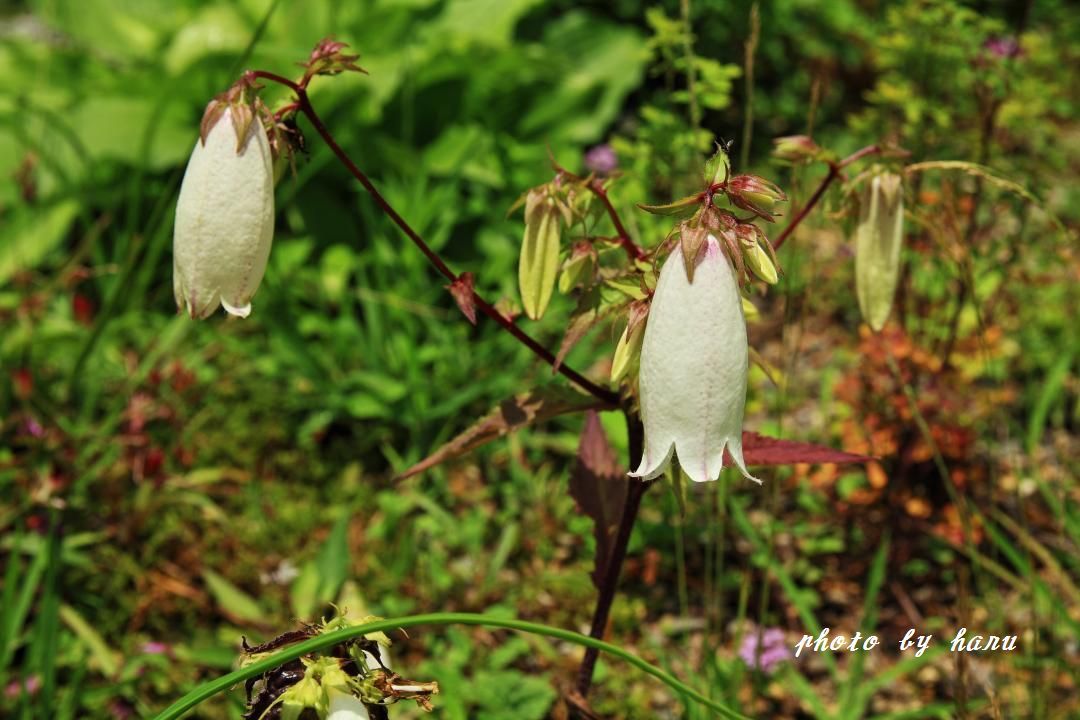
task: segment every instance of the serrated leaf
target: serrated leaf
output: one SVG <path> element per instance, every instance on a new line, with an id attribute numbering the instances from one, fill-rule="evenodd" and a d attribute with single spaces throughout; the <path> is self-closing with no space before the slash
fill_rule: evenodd
<path id="1" fill-rule="evenodd" d="M 462 455 L 474 449 L 528 425 L 546 420 L 563 414 L 601 408 L 606 406 L 602 401 L 562 386 L 552 385 L 537 389 L 505 400 L 497 407 L 466 430 L 424 459 L 397 476 L 399 480 L 415 475 L 448 460 Z"/>
<path id="2" fill-rule="evenodd" d="M 531 216 L 527 213 L 526 227 L 519 259 L 519 290 L 526 315 L 533 320 L 539 319 L 545 311 L 551 299 L 557 278 L 559 261 L 560 227 L 557 211 L 550 208 L 538 208 Z"/>
<path id="3" fill-rule="evenodd" d="M 579 445 L 577 461 L 571 474 L 569 490 L 578 505 L 578 509 L 593 520 L 596 549 L 592 579 L 597 588 L 605 571 L 624 506 L 630 482 L 626 469 L 619 461 L 606 436 L 597 413 L 591 410 L 587 412 Z"/>
<path id="4" fill-rule="evenodd" d="M 747 466 L 777 466 L 781 465 L 834 463 L 835 464 L 864 463 L 874 459 L 871 457 L 850 453 L 815 444 L 767 437 L 753 432 L 743 432 L 743 454 Z M 730 454 L 725 456 L 725 468 L 731 461 Z"/>

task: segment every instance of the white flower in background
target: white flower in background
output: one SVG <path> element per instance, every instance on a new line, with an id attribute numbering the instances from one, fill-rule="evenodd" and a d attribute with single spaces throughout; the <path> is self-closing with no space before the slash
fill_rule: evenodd
<path id="1" fill-rule="evenodd" d="M 742 449 L 742 428 L 748 369 L 748 349 L 745 320 L 735 274 L 716 237 L 709 234 L 700 264 L 694 270 L 692 283 L 688 278 L 681 248 L 678 244 L 661 270 L 646 324 L 641 353 L 639 383 L 646 447 L 639 467 L 630 475 L 648 480 L 660 475 L 669 465 L 674 452 L 682 468 L 693 481 L 716 480 L 721 472 L 725 447 L 745 477 L 761 483 L 746 470 Z"/>
<path id="2" fill-rule="evenodd" d="M 247 317 L 251 310 L 250 302 L 263 277 L 272 241 L 274 218 L 274 176 L 271 149 L 261 121 L 228 105 L 196 143 L 188 163 L 178 199 L 174 229 L 174 289 L 177 305 L 194 318 L 207 318 L 221 305 L 232 315 Z M 239 117 L 241 127 L 246 119 L 246 132 L 233 126 Z"/>

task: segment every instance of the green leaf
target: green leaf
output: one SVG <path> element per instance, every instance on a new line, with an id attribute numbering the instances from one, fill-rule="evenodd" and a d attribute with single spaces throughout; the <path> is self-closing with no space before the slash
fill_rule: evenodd
<path id="1" fill-rule="evenodd" d="M 260 621 L 265 618 L 266 614 L 257 601 L 219 574 L 207 568 L 203 570 L 202 575 L 209 591 L 219 605 L 224 611 L 238 620 L 245 621 Z"/>
<path id="2" fill-rule="evenodd" d="M 348 532 L 351 514 L 344 511 L 334 524 L 329 535 L 316 556 L 305 564 L 291 588 L 290 599 L 294 614 L 302 618 L 311 617 L 321 606 L 335 601 L 340 590 L 348 576 L 349 559 Z"/>
<path id="3" fill-rule="evenodd" d="M 78 212 L 78 205 L 73 199 L 59 203 L 47 209 L 32 212 L 25 208 L 14 213 L 14 217 L 9 219 L 0 232 L 0 285 L 4 284 L 18 272 L 37 269 L 51 251 L 61 244 L 65 238 Z"/>
<path id="4" fill-rule="evenodd" d="M 116 652 L 110 648 L 100 634 L 71 606 L 64 604 L 59 608 L 59 615 L 62 620 L 82 642 L 90 653 L 91 660 L 104 675 L 108 677 L 115 676 L 119 668 L 118 657 Z"/>

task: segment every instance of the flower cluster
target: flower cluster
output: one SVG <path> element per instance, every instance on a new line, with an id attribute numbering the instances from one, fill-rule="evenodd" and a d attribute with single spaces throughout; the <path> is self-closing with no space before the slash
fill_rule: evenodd
<path id="1" fill-rule="evenodd" d="M 748 350 L 745 321 L 735 274 L 715 235 L 708 235 L 702 247 L 702 257 L 691 281 L 680 246 L 676 247 L 661 270 L 642 340 L 639 382 L 642 419 L 645 427 L 645 447 L 641 463 L 631 476 L 652 480 L 666 470 L 675 453 L 684 472 L 695 482 L 718 479 L 726 449 L 745 477 L 760 482 L 747 471 L 742 452 L 742 426 L 748 367 Z"/>
<path id="2" fill-rule="evenodd" d="M 652 213 L 684 218 L 676 227 L 674 248 L 661 269 L 645 319 L 640 308 L 631 316 L 617 351 L 613 369 L 630 364 L 619 354 L 640 334 L 639 392 L 641 413 L 645 431 L 644 452 L 640 464 L 630 475 L 648 480 L 663 474 L 675 456 L 687 476 L 698 482 L 718 479 L 726 452 L 745 478 L 761 483 L 748 472 L 741 447 L 749 354 L 740 285 L 753 276 L 771 285 L 778 280 L 775 256 L 767 236 L 752 222 L 756 219 L 772 222 L 777 204 L 787 198 L 774 184 L 753 175 L 730 176 L 726 158 L 721 153 L 719 167 L 706 191 L 665 206 L 645 206 Z M 738 218 L 736 210 L 751 212 L 752 218 Z"/>

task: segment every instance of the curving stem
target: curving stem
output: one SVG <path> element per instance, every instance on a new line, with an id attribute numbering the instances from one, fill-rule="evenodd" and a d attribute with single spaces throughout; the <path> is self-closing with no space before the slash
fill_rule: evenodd
<path id="1" fill-rule="evenodd" d="M 774 250 L 778 250 L 786 240 L 809 214 L 819 201 L 831 184 L 842 175 L 842 170 L 849 165 L 867 156 L 881 153 L 884 148 L 875 144 L 861 149 L 838 162 L 829 161 L 829 171 L 805 205 L 799 211 L 789 224 L 781 232 L 772 243 Z"/>
<path id="2" fill-rule="evenodd" d="M 451 283 L 457 282 L 460 278 L 392 206 L 338 144 L 310 102 L 306 89 L 306 83 L 298 83 L 276 74 L 263 71 L 248 71 L 251 77 L 266 79 L 286 86 L 296 94 L 295 108 L 306 117 L 334 154 L 364 188 L 380 208 L 414 244 L 436 269 Z M 619 406 L 619 394 L 591 381 L 565 363 L 557 363 L 554 355 L 472 289 L 472 299 L 476 308 L 494 321 L 546 363 L 590 394 L 613 407 Z"/>

